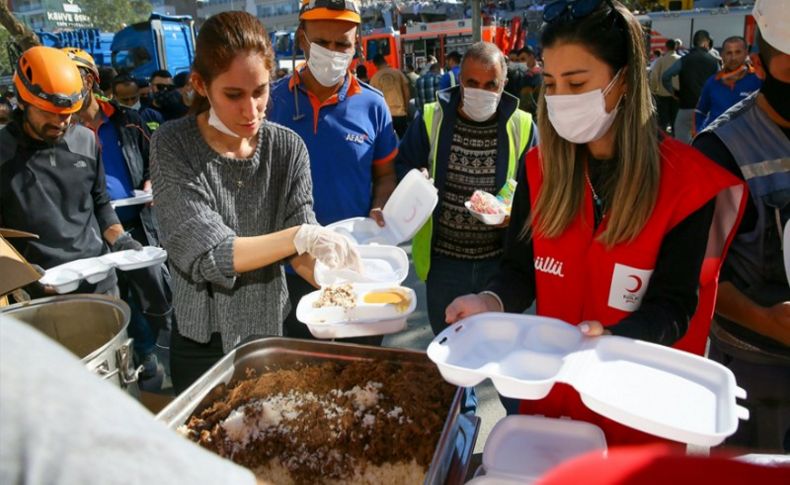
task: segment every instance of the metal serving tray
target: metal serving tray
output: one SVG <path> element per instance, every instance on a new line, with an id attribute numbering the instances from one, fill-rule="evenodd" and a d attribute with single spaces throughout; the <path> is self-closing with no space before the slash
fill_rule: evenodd
<path id="1" fill-rule="evenodd" d="M 324 361 L 377 361 L 413 362 L 423 364 L 427 369 L 436 372 L 434 365 L 422 351 L 365 346 L 353 344 L 292 339 L 275 337 L 256 340 L 245 344 L 230 352 L 157 415 L 156 419 L 172 429 L 184 424 L 192 414 L 210 404 L 203 401 L 206 395 L 218 385 L 245 377 L 245 369 L 251 368 L 261 372 L 268 368 L 287 368 L 297 363 L 318 363 Z M 424 485 L 462 484 L 465 480 L 479 430 L 480 418 L 459 413 L 463 396 L 463 388 L 457 388 L 424 483 Z"/>

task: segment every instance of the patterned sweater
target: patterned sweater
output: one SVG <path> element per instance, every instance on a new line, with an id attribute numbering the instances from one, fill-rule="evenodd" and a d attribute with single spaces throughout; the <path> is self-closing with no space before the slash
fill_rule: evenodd
<path id="1" fill-rule="evenodd" d="M 472 260 L 481 260 L 499 257 L 503 252 L 503 238 L 504 230 L 486 225 L 476 219 L 464 206 L 465 201 L 469 200 L 475 190 L 481 190 L 496 194 L 501 187 L 496 187 L 497 139 L 497 119 L 480 123 L 465 119 L 459 116 L 454 127 L 449 156 L 444 196 L 440 201 L 441 209 L 440 216 L 436 225 L 436 236 L 433 249 L 438 254 L 459 259 Z"/>

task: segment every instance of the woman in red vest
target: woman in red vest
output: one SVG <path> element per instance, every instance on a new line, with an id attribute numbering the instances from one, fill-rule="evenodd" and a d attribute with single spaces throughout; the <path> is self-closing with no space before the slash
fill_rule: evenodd
<path id="1" fill-rule="evenodd" d="M 484 293 L 457 298 L 445 311 L 448 324 L 483 311 L 523 312 L 535 301 L 538 315 L 554 317 L 576 325 L 589 337 L 609 333 L 672 346 L 702 355 L 714 307 L 718 270 L 742 211 L 746 186 L 695 150 L 659 132 L 647 80 L 643 32 L 637 19 L 618 2 L 609 0 L 561 0 L 545 7 L 542 37 L 545 85 L 537 113 L 541 144 L 527 154 L 516 193 L 500 272 Z M 522 402 L 520 412 L 590 421 L 604 429 L 609 445 L 639 443 L 658 439 L 623 426 L 587 410 L 572 387 L 557 384 L 546 399 Z"/>

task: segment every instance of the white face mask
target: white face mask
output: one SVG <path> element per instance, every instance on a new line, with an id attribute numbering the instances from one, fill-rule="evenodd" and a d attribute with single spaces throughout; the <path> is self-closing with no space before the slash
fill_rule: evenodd
<path id="1" fill-rule="evenodd" d="M 463 87 L 463 104 L 462 109 L 464 114 L 474 121 L 481 122 L 485 121 L 491 118 L 495 113 L 501 97 L 501 92 L 493 92 L 481 89 Z"/>
<path id="2" fill-rule="evenodd" d="M 559 95 L 545 96 L 550 122 L 559 135 L 563 138 L 573 143 L 582 144 L 597 140 L 605 134 L 614 122 L 619 106 L 619 101 L 613 110 L 607 114 L 605 97 L 616 81 L 622 71 L 618 72 L 604 90 L 598 89 L 576 95 Z"/>
<path id="3" fill-rule="evenodd" d="M 239 138 L 240 136 L 234 132 L 224 124 L 216 114 L 215 110 L 211 106 L 209 113 L 208 124 L 216 129 L 222 133 L 234 137 Z"/>
<path id="4" fill-rule="evenodd" d="M 141 108 L 141 104 L 139 100 L 138 101 L 134 103 L 135 104 L 129 106 L 125 105 L 121 105 L 121 106 L 132 110 L 139 111 Z"/>
<path id="5" fill-rule="evenodd" d="M 342 53 L 329 50 L 314 43 L 310 42 L 309 56 L 307 61 L 307 65 L 312 75 L 322 86 L 329 87 L 335 86 L 343 80 L 353 59 L 353 53 Z"/>

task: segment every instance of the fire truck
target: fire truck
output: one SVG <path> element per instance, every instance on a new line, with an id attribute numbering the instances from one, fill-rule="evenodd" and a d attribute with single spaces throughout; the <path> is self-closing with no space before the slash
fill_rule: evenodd
<path id="1" fill-rule="evenodd" d="M 434 56 L 443 66 L 447 55 L 454 51 L 462 55 L 473 43 L 471 18 L 427 23 L 417 23 L 404 25 L 400 30 L 375 31 L 362 36 L 362 45 L 367 72 L 370 77 L 377 71 L 372 61 L 379 54 L 385 58 L 389 66 L 398 69 L 404 68 L 408 64 L 412 64 L 418 71 L 426 64 L 429 57 Z M 494 43 L 506 54 L 520 42 L 523 44 L 523 35 L 520 31 L 520 24 L 517 20 L 507 27 L 494 25 L 484 20 L 482 30 L 482 40 Z"/>

